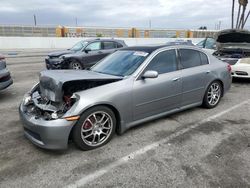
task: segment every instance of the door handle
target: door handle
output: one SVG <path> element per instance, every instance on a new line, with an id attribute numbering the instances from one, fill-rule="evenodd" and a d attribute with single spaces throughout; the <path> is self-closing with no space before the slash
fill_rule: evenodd
<path id="1" fill-rule="evenodd" d="M 174 78 L 173 81 L 179 81 L 180 77 L 176 78 Z"/>
<path id="2" fill-rule="evenodd" d="M 212 71 L 209 70 L 205 72 L 207 73 L 205 74 L 208 74 Z"/>

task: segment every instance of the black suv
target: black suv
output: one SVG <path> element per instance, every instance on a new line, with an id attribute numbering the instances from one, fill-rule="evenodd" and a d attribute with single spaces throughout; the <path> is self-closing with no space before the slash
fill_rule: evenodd
<path id="1" fill-rule="evenodd" d="M 127 46 L 124 41 L 120 40 L 112 39 L 94 39 L 90 40 L 87 40 L 81 41 L 76 44 L 70 49 L 63 51 L 56 52 L 50 53 L 46 59 L 45 60 L 47 69 L 82 69 L 89 68 L 102 59 L 106 56 L 114 52 L 116 49 L 125 47 Z"/>

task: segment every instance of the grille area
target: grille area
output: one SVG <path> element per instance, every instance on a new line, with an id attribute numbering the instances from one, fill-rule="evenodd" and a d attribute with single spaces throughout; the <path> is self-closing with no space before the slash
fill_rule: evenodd
<path id="1" fill-rule="evenodd" d="M 248 76 L 248 73 L 243 71 L 236 71 L 235 74 L 237 75 L 244 76 Z"/>

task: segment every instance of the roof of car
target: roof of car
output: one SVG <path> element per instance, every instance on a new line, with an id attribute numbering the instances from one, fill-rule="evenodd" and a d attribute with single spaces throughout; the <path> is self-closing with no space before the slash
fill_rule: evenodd
<path id="1" fill-rule="evenodd" d="M 110 38 L 112 39 L 104 39 L 97 38 L 93 39 L 87 39 L 82 41 L 86 41 L 88 42 L 101 41 L 112 41 L 121 42 L 125 42 L 122 40 L 114 39 Z"/>
<path id="2" fill-rule="evenodd" d="M 164 47 L 171 46 L 169 45 L 158 45 L 156 46 L 136 46 L 128 47 L 120 49 L 121 50 L 136 51 L 141 51 L 146 52 L 150 54 L 156 50 Z"/>
<path id="3" fill-rule="evenodd" d="M 178 48 L 185 48 L 190 49 L 197 50 L 201 51 L 201 48 L 198 47 L 194 45 L 195 46 L 189 45 L 181 45 L 173 44 L 175 45 L 168 44 L 164 44 L 166 45 L 145 46 L 136 46 L 128 47 L 120 48 L 119 51 L 126 51 L 124 50 L 129 51 L 138 51 L 145 52 L 149 54 L 150 54 L 155 51 L 161 48 L 168 47 L 174 47 L 178 46 Z"/>

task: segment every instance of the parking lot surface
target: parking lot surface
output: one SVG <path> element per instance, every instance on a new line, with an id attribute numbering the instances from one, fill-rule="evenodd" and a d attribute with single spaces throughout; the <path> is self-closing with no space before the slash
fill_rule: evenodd
<path id="1" fill-rule="evenodd" d="M 19 187 L 116 187 L 243 187 L 250 187 L 250 85 L 250 81 L 238 80 L 234 81 L 231 90 L 224 97 L 216 108 L 210 110 L 198 107 L 147 123 L 141 125 L 129 130 L 121 136 L 115 136 L 107 145 L 95 150 L 84 152 L 77 149 L 71 141 L 68 150 L 62 151 L 50 151 L 38 148 L 24 138 L 22 127 L 18 114 L 18 106 L 24 95 L 38 80 L 38 73 L 45 68 L 43 60 L 46 53 L 42 53 L 31 57 L 27 55 L 20 58 L 7 57 L 8 67 L 12 74 L 15 83 L 9 88 L 0 92 L 0 188 Z"/>

